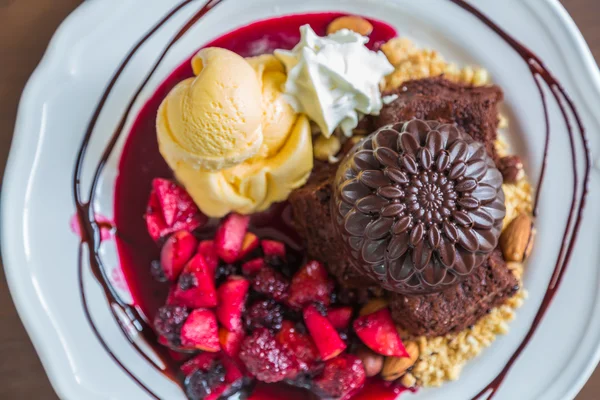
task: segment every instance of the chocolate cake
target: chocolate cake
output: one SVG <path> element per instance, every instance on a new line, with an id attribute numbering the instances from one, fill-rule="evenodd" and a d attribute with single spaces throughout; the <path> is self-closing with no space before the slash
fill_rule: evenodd
<path id="1" fill-rule="evenodd" d="M 463 329 L 474 323 L 490 309 L 502 303 L 518 289 L 518 283 L 506 265 L 499 250 L 494 250 L 490 256 L 460 283 L 436 293 L 413 295 L 391 292 L 393 315 L 396 322 L 406 328 L 411 334 L 418 335 L 436 336 Z M 397 94 L 398 98 L 383 108 L 380 116 L 371 120 L 371 126 L 376 129 L 390 124 L 413 119 L 425 119 L 454 124 L 462 132 L 468 133 L 476 141 L 484 145 L 488 154 L 493 160 L 497 160 L 494 144 L 498 122 L 498 104 L 503 98 L 502 90 L 495 86 L 477 88 L 450 82 L 442 78 L 430 78 L 408 82 L 398 89 L 387 94 Z M 293 212 L 296 229 L 306 240 L 308 256 L 325 262 L 331 274 L 335 276 L 342 286 L 353 288 L 359 287 L 380 286 L 376 280 L 354 267 L 346 250 L 344 241 L 332 222 L 331 203 L 334 193 L 332 189 L 338 166 L 325 163 L 318 163 L 306 185 L 292 193 L 289 199 Z"/>
<path id="2" fill-rule="evenodd" d="M 493 308 L 500 305 L 508 298 L 513 296 L 518 291 L 518 282 L 507 267 L 500 250 L 495 250 L 486 262 L 464 281 L 456 286 L 439 293 L 415 296 L 406 296 L 398 294 L 391 294 L 390 306 L 394 320 L 412 334 L 416 335 L 435 336 L 445 335 L 450 332 L 460 331 L 472 325 Z"/>
<path id="3" fill-rule="evenodd" d="M 373 120 L 373 130 L 392 123 L 414 119 L 434 120 L 444 123 L 454 123 L 472 136 L 475 140 L 485 144 L 489 155 L 497 162 L 498 157 L 495 150 L 494 143 L 497 137 L 498 117 L 498 105 L 503 99 L 503 91 L 497 86 L 493 85 L 481 87 L 475 87 L 449 81 L 441 77 L 408 81 L 398 88 L 383 95 L 397 95 L 397 99 L 383 108 L 379 116 Z"/>
<path id="4" fill-rule="evenodd" d="M 330 201 L 333 195 L 332 184 L 338 165 L 321 162 L 316 162 L 312 173 L 307 183 L 302 187 L 294 191 L 289 198 L 294 217 L 294 224 L 296 229 L 306 242 L 308 256 L 326 263 L 330 273 L 335 276 L 342 285 L 348 288 L 363 288 L 376 284 L 376 282 L 360 273 L 352 267 L 350 262 L 345 256 L 342 239 L 335 231 L 331 222 L 331 212 Z"/>

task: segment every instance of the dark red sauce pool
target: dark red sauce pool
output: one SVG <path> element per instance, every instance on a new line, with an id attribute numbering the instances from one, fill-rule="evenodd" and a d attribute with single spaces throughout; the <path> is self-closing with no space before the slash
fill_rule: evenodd
<path id="1" fill-rule="evenodd" d="M 151 188 L 151 181 L 156 177 L 173 178 L 172 173 L 159 153 L 156 136 L 155 121 L 159 105 L 173 87 L 182 80 L 194 76 L 188 59 L 186 60 L 161 84 L 139 113 L 127 140 L 120 162 L 115 191 L 115 221 L 117 232 L 116 238 L 121 265 L 135 303 L 148 321 L 152 321 L 157 310 L 165 303 L 169 285 L 155 281 L 150 273 L 151 262 L 159 258 L 159 249 L 148 234 L 143 217 Z M 251 24 L 229 33 L 205 45 L 226 48 L 244 56 L 252 56 L 271 51 L 277 48 L 290 49 L 300 40 L 299 27 L 309 23 L 318 35 L 324 35 L 328 24 L 341 13 L 323 13 L 281 17 Z M 271 237 L 283 241 L 292 249 L 302 251 L 302 241 L 290 226 L 289 208 L 284 204 L 274 206 L 266 212 L 252 216 L 252 229 L 262 237 Z M 314 397 L 309 392 L 280 385 L 269 385 L 259 384 L 250 398 L 264 400 L 287 398 L 289 400 Z M 396 398 L 402 389 L 389 387 L 378 381 L 368 382 L 363 391 L 352 398 L 361 400 L 372 399 L 392 400 Z M 380 21 L 372 21 L 374 28 L 369 45 L 375 48 L 396 35 L 394 28 Z M 214 222 L 203 229 L 207 237 L 213 236 Z"/>

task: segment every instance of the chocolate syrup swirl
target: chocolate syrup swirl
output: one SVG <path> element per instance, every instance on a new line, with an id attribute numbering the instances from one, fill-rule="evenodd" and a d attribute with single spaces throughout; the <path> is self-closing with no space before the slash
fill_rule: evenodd
<path id="1" fill-rule="evenodd" d="M 89 123 L 77 157 L 73 178 L 73 193 L 80 225 L 82 240 L 79 255 L 78 279 L 80 292 L 86 318 L 94 334 L 110 357 L 151 397 L 159 399 L 157 395 L 131 372 L 112 351 L 101 335 L 91 316 L 83 284 L 83 247 L 87 247 L 91 272 L 102 287 L 112 313 L 120 328 L 130 342 L 145 359 L 176 383 L 181 386 L 181 379 L 177 379 L 179 373 L 177 368 L 165 347 L 159 345 L 153 329 L 137 308 L 126 304 L 116 292 L 110 283 L 98 252 L 101 242 L 100 224 L 96 221 L 93 203 L 97 185 L 103 169 L 122 132 L 128 117 L 140 94 L 147 84 L 172 46 L 201 18 L 223 0 L 213 0 L 206 3 L 178 32 L 167 45 L 131 99 L 96 168 L 87 201 L 83 200 L 81 186 L 81 176 L 88 145 L 99 117 L 114 86 L 133 57 L 144 44 L 182 9 L 195 0 L 185 0 L 174 8 L 145 35 L 141 38 L 127 55 L 111 79 L 96 108 Z M 140 340 L 152 349 L 163 365 L 157 365 L 140 346 Z"/>
<path id="2" fill-rule="evenodd" d="M 137 42 L 116 71 L 100 99 L 87 128 L 75 164 L 72 189 L 81 230 L 82 240 L 79 252 L 79 266 L 78 270 L 79 288 L 86 317 L 94 334 L 107 353 L 140 388 L 153 398 L 160 398 L 134 375 L 115 355 L 102 337 L 91 316 L 83 284 L 84 254 L 87 247 L 91 272 L 102 287 L 111 311 L 121 330 L 140 354 L 165 375 L 181 386 L 177 369 L 164 347 L 158 345 L 153 330 L 138 308 L 127 304 L 120 298 L 110 284 L 98 252 L 101 242 L 100 222 L 96 221 L 93 204 L 100 175 L 119 138 L 135 102 L 172 46 L 193 26 L 201 20 L 209 11 L 223 0 L 212 0 L 203 5 L 178 32 L 167 45 L 141 84 L 128 105 L 97 166 L 87 200 L 83 196 L 80 181 L 87 149 L 98 119 L 114 86 L 133 57 L 146 42 L 181 10 L 195 1 L 185 0 L 176 6 Z M 587 193 L 590 170 L 590 155 L 584 128 L 574 105 L 561 86 L 536 55 L 522 45 L 474 7 L 461 0 L 449 0 L 474 16 L 495 32 L 519 54 L 529 67 L 540 94 L 544 108 L 546 135 L 544 147 L 544 159 L 536 191 L 534 215 L 537 213 L 541 190 L 545 176 L 550 135 L 548 109 L 541 82 L 548 86 L 561 111 L 567 125 L 573 162 L 572 169 L 574 177 L 573 194 L 569 216 L 564 232 L 562 243 L 553 273 L 541 306 L 527 335 L 499 375 L 476 395 L 472 400 L 489 399 L 494 397 L 509 371 L 531 339 L 549 307 L 567 269 L 580 226 Z M 585 163 L 582 180 L 577 167 L 576 152 L 577 140 L 585 149 Z M 140 345 L 140 340 L 150 347 L 163 365 L 156 364 Z M 569 112 L 574 119 L 574 123 L 570 123 Z"/>

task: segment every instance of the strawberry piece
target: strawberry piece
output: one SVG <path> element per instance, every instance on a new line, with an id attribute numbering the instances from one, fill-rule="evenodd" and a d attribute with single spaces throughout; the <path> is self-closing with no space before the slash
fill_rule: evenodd
<path id="1" fill-rule="evenodd" d="M 373 313 L 362 316 L 354 320 L 353 326 L 356 333 L 363 343 L 375 352 L 386 356 L 409 357 L 409 356 L 398 333 L 388 308 L 384 308 Z"/>
<path id="2" fill-rule="evenodd" d="M 221 327 L 219 330 L 219 339 L 222 351 L 229 356 L 233 358 L 237 358 L 243 341 L 245 336 L 243 331 L 241 330 L 233 332 Z"/>
<path id="3" fill-rule="evenodd" d="M 171 281 L 175 281 L 183 269 L 185 265 L 190 259 L 196 251 L 197 242 L 194 236 L 190 233 L 186 231 L 178 231 L 171 235 L 164 244 L 161 250 L 161 264 L 165 277 Z"/>
<path id="4" fill-rule="evenodd" d="M 214 241 L 210 240 L 204 240 L 199 243 L 198 247 L 197 252 L 203 256 L 207 264 L 212 271 L 216 271 L 219 261 L 219 259 L 215 248 Z"/>
<path id="5" fill-rule="evenodd" d="M 216 312 L 218 320 L 222 326 L 231 331 L 239 331 L 242 326 L 242 322 L 241 317 L 245 307 L 245 302 L 248 291 L 250 285 L 249 281 L 239 276 L 230 276 L 227 281 L 220 286 L 217 291 L 218 305 Z"/>
<path id="6" fill-rule="evenodd" d="M 278 301 L 282 301 L 286 299 L 288 295 L 289 282 L 282 274 L 269 267 L 261 269 L 253 278 L 252 283 L 253 289 L 257 292 L 270 297 Z"/>
<path id="7" fill-rule="evenodd" d="M 265 328 L 259 328 L 250 336 L 246 337 L 243 343 L 239 355 L 240 359 L 251 374 L 261 381 L 269 383 L 279 382 L 285 379 L 291 379 L 297 375 L 298 371 L 298 366 L 293 353 L 287 348 L 278 342 L 271 332 Z"/>
<path id="8" fill-rule="evenodd" d="M 363 386 L 366 380 L 366 374 L 361 360 L 355 356 L 350 354 L 344 354 L 326 362 L 324 369 L 321 375 L 314 379 L 313 383 L 327 398 L 345 398 L 359 389 Z"/>
<path id="9" fill-rule="evenodd" d="M 168 301 L 169 304 L 177 305 L 187 307 L 191 309 L 200 308 L 212 308 L 217 306 L 217 293 L 214 282 L 214 276 L 201 254 L 196 254 L 188 263 L 185 267 L 178 280 L 177 284 L 169 296 Z"/>
<path id="10" fill-rule="evenodd" d="M 285 260 L 286 255 L 286 251 L 285 244 L 281 242 L 273 240 L 262 240 L 261 245 L 263 252 L 265 256 L 275 256 Z"/>
<path id="11" fill-rule="evenodd" d="M 310 261 L 296 273 L 292 279 L 289 292 L 288 303 L 291 306 L 299 309 L 314 302 L 319 302 L 327 306 L 330 304 L 330 298 L 334 288 L 334 282 L 328 276 L 328 274 L 323 264 L 317 261 Z"/>
<path id="12" fill-rule="evenodd" d="M 222 357 L 221 360 L 226 372 L 225 375 L 225 383 L 232 384 L 244 378 L 244 375 L 242 371 L 239 366 L 234 359 L 227 357 Z"/>
<path id="13" fill-rule="evenodd" d="M 181 342 L 183 347 L 197 349 L 209 352 L 218 352 L 220 348 L 217 319 L 214 313 L 207 309 L 197 309 L 192 311 L 181 329 Z"/>
<path id="14" fill-rule="evenodd" d="M 159 178 L 153 180 L 152 184 L 153 190 L 156 194 L 165 221 L 168 226 L 173 225 L 178 211 L 178 197 L 180 188 L 176 186 L 173 182 L 163 179 L 157 179 Z"/>
<path id="15" fill-rule="evenodd" d="M 184 373 L 185 377 L 190 375 L 197 370 L 206 371 L 210 370 L 213 364 L 219 357 L 218 353 L 207 352 L 203 352 L 183 364 L 179 369 Z"/>
<path id="16" fill-rule="evenodd" d="M 321 359 L 325 361 L 335 357 L 345 350 L 347 346 L 338 333 L 335 328 L 327 318 L 320 313 L 314 305 L 310 305 L 304 309 L 303 314 L 304 320 L 309 332 L 317 347 L 321 356 Z"/>
<path id="17" fill-rule="evenodd" d="M 247 261 L 243 264 L 242 265 L 242 271 L 244 275 L 248 276 L 252 276 L 259 272 L 262 268 L 266 266 L 265 260 L 262 258 L 258 258 Z"/>
<path id="18" fill-rule="evenodd" d="M 291 351 L 296 357 L 300 370 L 304 372 L 310 372 L 315 368 L 319 359 L 319 352 L 310 336 L 300 333 L 296 328 L 294 323 L 286 320 L 287 321 L 283 321 L 281 330 L 276 334 L 276 340 Z"/>
<path id="19" fill-rule="evenodd" d="M 260 242 L 259 238 L 253 233 L 247 232 L 244 237 L 241 248 L 239 256 L 238 255 L 238 260 L 244 259 L 247 256 L 259 246 Z"/>
<path id="20" fill-rule="evenodd" d="M 345 306 L 347 307 L 340 307 L 332 308 L 328 310 L 327 317 L 334 327 L 338 330 L 342 330 L 347 329 L 349 325 L 352 318 L 353 312 L 352 307 Z"/>
<path id="21" fill-rule="evenodd" d="M 173 182 L 165 179 L 155 178 L 152 183 L 153 188 L 151 192 L 145 216 L 148 231 L 151 237 L 156 241 L 167 235 L 180 230 L 186 230 L 190 232 L 205 224 L 208 220 L 206 216 L 201 213 L 187 192 L 182 188 Z"/>
<path id="22" fill-rule="evenodd" d="M 216 252 L 222 260 L 228 263 L 233 263 L 239 260 L 245 235 L 246 234 L 250 219 L 248 216 L 244 216 L 237 214 L 230 214 L 222 223 L 218 229 L 215 236 L 215 242 Z"/>

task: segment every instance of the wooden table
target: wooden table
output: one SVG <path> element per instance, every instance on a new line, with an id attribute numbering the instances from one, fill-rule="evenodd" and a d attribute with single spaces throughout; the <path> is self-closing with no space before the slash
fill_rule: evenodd
<path id="1" fill-rule="evenodd" d="M 18 102 L 23 86 L 43 54 L 51 36 L 59 24 L 81 1 L 75 0 L 0 0 L 0 174 L 0 178 L 3 174 L 5 161 L 8 154 Z M 6 284 L 4 274 L 0 274 L 0 399 L 30 399 L 43 400 L 56 398 L 43 370 L 36 354 L 22 326 L 12 303 Z M 570 11 L 591 47 L 596 59 L 600 61 L 600 25 L 598 21 L 600 14 L 600 0 L 564 0 L 565 7 Z M 600 398 L 600 367 L 578 397 L 577 400 L 595 400 Z"/>

